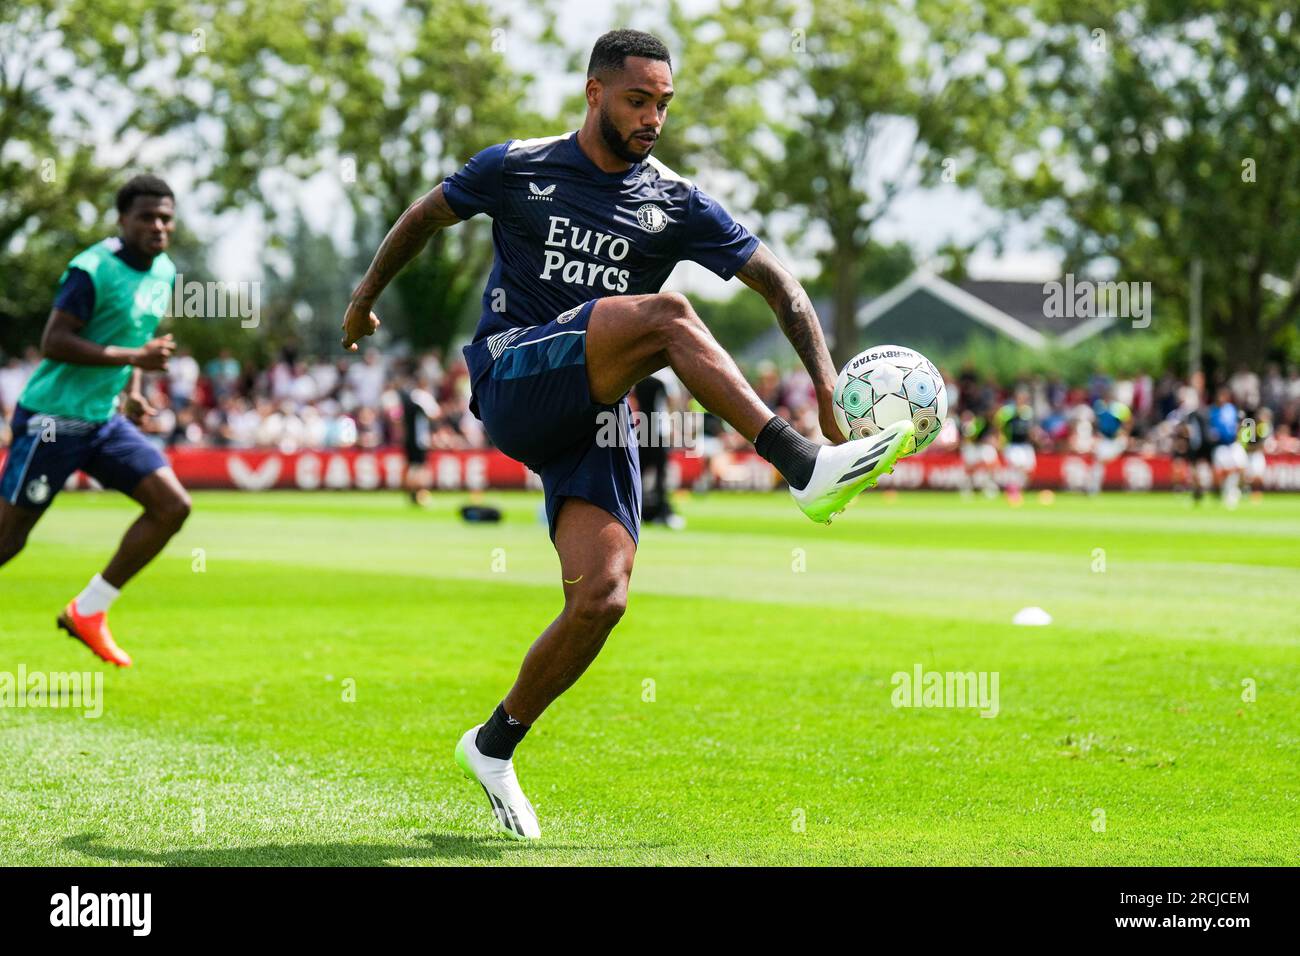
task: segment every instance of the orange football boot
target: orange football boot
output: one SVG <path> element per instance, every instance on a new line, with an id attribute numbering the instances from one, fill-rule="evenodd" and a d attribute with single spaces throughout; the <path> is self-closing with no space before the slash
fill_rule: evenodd
<path id="1" fill-rule="evenodd" d="M 82 615 L 77 612 L 75 600 L 72 600 L 57 619 L 57 625 L 71 636 L 85 644 L 94 654 L 103 660 L 121 667 L 130 667 L 133 661 L 115 642 L 107 624 L 106 611 L 91 615 Z"/>

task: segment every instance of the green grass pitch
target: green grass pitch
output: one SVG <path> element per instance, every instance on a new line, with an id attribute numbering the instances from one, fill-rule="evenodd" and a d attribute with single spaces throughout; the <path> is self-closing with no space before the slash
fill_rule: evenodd
<path id="1" fill-rule="evenodd" d="M 0 864 L 379 865 L 476 864 L 923 864 L 950 865 L 1296 864 L 1300 780 L 1300 497 L 1273 496 L 1233 512 L 1167 495 L 1058 496 L 1050 506 L 1030 497 L 1023 506 L 928 493 L 867 494 L 829 529 L 808 523 L 784 495 L 718 495 L 681 501 L 689 530 L 644 532 L 628 613 L 592 669 L 535 727 L 516 756 L 522 783 L 540 812 L 545 840 L 525 847 L 491 833 L 487 803 L 451 760 L 457 735 L 486 716 L 510 685 L 525 647 L 559 609 L 559 569 L 531 493 L 487 495 L 508 513 L 501 526 L 467 526 L 454 516 L 465 495 L 441 496 L 432 512 L 416 512 L 395 494 L 198 493 L 191 523 L 114 607 L 112 626 L 138 666 L 114 673 L 54 628 L 54 615 L 101 565 L 134 511 L 115 495 L 61 495 L 21 556 L 0 572 L 0 671 L 103 671 L 103 716 L 89 720 L 73 709 L 0 708 Z M 999 714 L 954 708 L 894 708 L 891 674 L 924 670 L 999 673 Z M 1055 616 L 1050 627 L 1012 627 L 1012 614 L 1034 604 Z"/>

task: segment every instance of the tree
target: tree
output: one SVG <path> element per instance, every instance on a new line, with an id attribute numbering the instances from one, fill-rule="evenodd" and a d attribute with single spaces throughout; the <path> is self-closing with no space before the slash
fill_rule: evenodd
<path id="1" fill-rule="evenodd" d="M 10 353 L 36 341 L 45 322 L 59 276 L 74 252 L 110 233 L 100 213 L 111 199 L 116 173 L 96 162 L 93 149 L 67 131 L 85 127 L 102 104 L 93 74 L 84 79 L 60 52 L 60 36 L 55 27 L 62 19 L 61 5 L 50 0 L 21 3 L 5 0 L 0 3 L 0 276 L 0 346 Z M 62 116 L 56 113 L 55 96 L 62 96 L 69 106 Z"/>
<path id="2" fill-rule="evenodd" d="M 0 267 L 7 277 L 0 298 L 6 345 L 35 340 L 63 265 L 78 249 L 112 232 L 111 196 L 122 178 L 143 164 L 179 182 L 197 182 L 196 194 L 181 197 L 180 216 L 200 206 L 214 212 L 255 208 L 266 220 L 269 252 L 304 237 L 293 201 L 310 178 L 332 170 L 345 190 L 359 247 L 369 254 L 405 206 L 483 147 L 511 136 L 542 135 L 549 129 L 532 108 L 528 78 L 511 70 L 508 49 L 528 39 L 479 0 L 407 0 L 390 17 L 357 0 L 247 0 L 239 3 L 175 0 L 0 0 Z M 478 291 L 492 252 L 481 221 L 445 234 L 399 278 L 383 307 L 393 307 L 388 327 L 422 344 L 448 345 Z M 308 242 L 313 253 L 290 284 L 308 294 L 288 307 L 325 314 L 319 291 L 356 278 L 350 253 L 321 274 L 319 243 Z M 98 144 L 112 144 L 111 163 L 97 152 Z M 544 17 L 541 45 L 555 42 Z M 332 307 L 341 317 L 345 294 Z"/>
<path id="3" fill-rule="evenodd" d="M 1294 335 L 1300 310 L 1300 90 L 1300 38 L 1294 5 L 1266 0 L 1246 5 L 1214 0 L 1160 1 L 1138 6 L 1117 2 L 1078 4 L 1042 0 L 1032 6 L 1037 20 L 997 54 L 1013 67 L 1013 82 L 988 85 L 1000 64 L 990 61 L 968 70 L 961 82 L 968 94 L 990 104 L 985 124 L 964 128 L 968 176 L 995 203 L 1027 213 L 1044 212 L 1054 218 L 1045 238 L 1065 251 L 1067 271 L 1109 270 L 1120 280 L 1152 282 L 1156 323 L 1183 322 L 1187 313 L 1190 265 L 1198 259 L 1204 268 L 1203 299 L 1207 334 L 1216 338 L 1230 366 L 1258 366 L 1287 333 Z"/>
<path id="4" fill-rule="evenodd" d="M 908 5 L 900 2 L 863 3 L 852 0 L 725 0 L 716 7 L 692 15 L 675 3 L 669 18 L 680 54 L 676 72 L 681 89 L 669 118 L 674 129 L 665 138 L 689 165 L 711 165 L 737 172 L 752 184 L 751 207 L 773 228 L 793 219 L 799 224 L 786 237 L 805 248 L 814 242 L 831 286 L 835 359 L 842 365 L 857 349 L 856 323 L 873 229 L 903 190 L 940 175 L 923 162 L 930 152 L 932 130 L 940 130 L 946 91 L 926 56 L 930 39 Z"/>
<path id="5" fill-rule="evenodd" d="M 365 33 L 343 0 L 255 0 L 245 3 L 193 3 L 177 0 L 0 0 L 0 272 L 5 275 L 0 302 L 5 347 L 36 340 L 64 264 L 82 247 L 113 232 L 112 195 L 128 173 L 146 164 L 172 179 L 181 170 L 207 186 L 213 209 L 271 200 L 275 173 L 301 175 L 319 166 L 325 130 L 322 123 L 333 85 L 365 48 Z M 110 145 L 111 163 L 96 147 Z"/>
<path id="6" fill-rule="evenodd" d="M 883 243 L 870 238 L 863 252 L 861 266 L 858 271 L 859 283 L 859 294 L 865 299 L 881 294 L 903 281 L 916 270 L 916 261 L 911 248 L 906 242 Z M 803 283 L 806 290 L 814 300 L 832 295 L 837 286 L 833 269 L 832 250 L 823 250 L 819 256 L 821 270 L 817 276 Z"/>
<path id="7" fill-rule="evenodd" d="M 356 242 L 367 258 L 406 207 L 483 148 L 511 138 L 531 138 L 561 131 L 554 121 L 543 118 L 533 106 L 532 76 L 513 70 L 511 52 L 527 44 L 536 49 L 554 45 L 548 18 L 539 37 L 531 38 L 476 0 L 408 0 L 386 24 L 366 59 L 346 75 L 347 94 L 335 102 L 343 124 L 336 145 L 349 174 L 345 185 L 356 221 Z M 493 256 L 488 224 L 481 218 L 437 234 L 426 249 L 395 281 L 376 308 L 386 324 L 418 347 L 448 347 L 477 302 Z M 549 19 L 549 6 L 539 7 Z"/>

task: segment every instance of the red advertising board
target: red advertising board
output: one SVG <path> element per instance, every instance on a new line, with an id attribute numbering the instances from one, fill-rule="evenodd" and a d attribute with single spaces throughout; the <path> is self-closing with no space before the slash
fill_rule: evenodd
<path id="1" fill-rule="evenodd" d="M 184 486 L 194 489 L 297 490 L 399 489 L 406 463 L 403 454 L 396 449 L 295 451 L 180 448 L 169 451 L 168 458 Z M 435 489 L 540 488 L 540 480 L 523 465 L 494 450 L 430 452 L 429 463 Z M 942 490 L 960 488 L 966 478 L 959 455 L 929 452 L 899 462 L 893 475 L 882 480 L 881 487 Z M 1174 462 L 1166 456 L 1125 456 L 1106 464 L 1104 484 L 1107 489 L 1137 491 L 1169 489 L 1173 484 Z M 1032 489 L 1078 490 L 1086 486 L 1093 461 L 1087 456 L 1041 453 L 1027 486 Z M 763 489 L 774 487 L 775 472 L 753 452 L 734 454 L 714 464 L 716 488 Z M 1267 461 L 1263 487 L 1276 491 L 1300 491 L 1300 456 L 1271 456 Z M 705 461 L 700 457 L 676 451 L 671 458 L 670 484 L 690 487 L 699 477 Z M 1004 464 L 994 468 L 995 479 L 1004 486 L 1017 479 L 1015 471 Z M 88 487 L 90 483 L 80 474 L 70 484 Z"/>

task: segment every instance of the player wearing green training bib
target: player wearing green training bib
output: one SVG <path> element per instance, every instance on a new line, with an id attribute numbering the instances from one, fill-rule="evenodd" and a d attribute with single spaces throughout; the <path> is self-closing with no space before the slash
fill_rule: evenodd
<path id="1" fill-rule="evenodd" d="M 129 528 L 112 560 L 58 616 L 57 624 L 107 662 L 129 667 L 132 659 L 116 645 L 107 624 L 107 611 L 123 586 L 159 553 L 189 515 L 190 500 L 161 453 L 145 438 L 133 421 L 154 413 L 140 391 L 143 370 L 164 370 L 174 347 L 171 335 L 155 335 L 171 298 L 176 271 L 166 251 L 174 225 L 174 196 L 167 184 L 156 176 L 135 176 L 117 193 L 119 236 L 98 243 L 73 258 L 64 273 L 41 342 L 43 358 L 22 391 L 11 423 L 13 439 L 0 474 L 0 567 L 21 551 L 32 528 L 74 471 L 83 471 L 102 485 L 128 494 L 145 509 Z"/>

